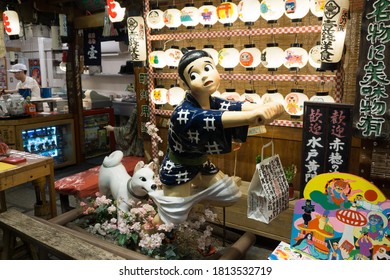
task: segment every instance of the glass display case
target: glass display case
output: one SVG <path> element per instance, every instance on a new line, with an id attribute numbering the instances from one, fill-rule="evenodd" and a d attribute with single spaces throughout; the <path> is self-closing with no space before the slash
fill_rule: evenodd
<path id="1" fill-rule="evenodd" d="M 85 110 L 83 111 L 84 127 L 84 132 L 85 136 L 84 140 L 85 154 L 85 158 L 90 158 L 110 153 L 115 150 L 115 141 L 113 133 L 108 134 L 104 127 L 109 124 L 114 126 L 115 124 L 114 112 L 112 108 L 104 108 L 100 109 Z"/>
<path id="2" fill-rule="evenodd" d="M 46 118 L 39 118 L 42 122 L 22 124 L 15 126 L 15 148 L 18 150 L 23 150 L 30 153 L 53 157 L 55 167 L 63 167 L 68 165 L 75 164 L 76 160 L 75 153 L 75 145 L 74 126 L 73 119 L 54 120 L 50 121 Z M 34 122 L 34 120 L 38 120 L 38 118 L 32 118 L 26 121 Z"/>

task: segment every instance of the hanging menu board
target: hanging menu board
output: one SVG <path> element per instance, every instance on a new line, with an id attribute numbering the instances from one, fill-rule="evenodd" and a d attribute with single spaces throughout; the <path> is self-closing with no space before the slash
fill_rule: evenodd
<path id="1" fill-rule="evenodd" d="M 366 0 L 362 20 L 360 42 L 359 61 L 357 79 L 357 92 L 355 100 L 356 109 L 354 113 L 354 128 L 353 132 L 355 136 L 365 139 L 375 139 L 390 140 L 390 113 L 389 109 L 390 103 L 390 52 L 388 51 L 390 47 L 390 39 L 389 32 L 390 20 L 389 13 L 390 5 L 388 0 L 384 0 L 370 1 Z"/>
<path id="2" fill-rule="evenodd" d="M 353 105 L 333 103 L 304 102 L 304 109 L 302 148 L 301 179 L 301 195 L 303 194 L 303 190 L 308 181 L 319 174 L 331 172 L 347 172 L 352 136 L 351 138 L 352 129 Z"/>

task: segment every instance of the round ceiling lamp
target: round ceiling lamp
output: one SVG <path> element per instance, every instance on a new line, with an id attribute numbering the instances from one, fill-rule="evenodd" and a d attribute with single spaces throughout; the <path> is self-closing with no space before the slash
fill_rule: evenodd
<path id="1" fill-rule="evenodd" d="M 164 15 L 163 11 L 156 7 L 149 11 L 146 18 L 147 25 L 152 29 L 161 29 L 165 26 L 164 19 L 163 15 Z"/>
<path id="2" fill-rule="evenodd" d="M 109 18 L 111 22 L 119 22 L 123 21 L 126 12 L 126 8 L 122 8 L 118 2 L 113 0 L 107 0 L 108 12 Z"/>
<path id="3" fill-rule="evenodd" d="M 286 0 L 285 3 L 285 15 L 289 18 L 294 22 L 300 22 L 304 16 L 306 16 L 309 11 L 310 7 L 310 5 L 309 0 Z"/>
<path id="4" fill-rule="evenodd" d="M 179 62 L 183 54 L 179 48 L 178 46 L 171 46 L 170 48 L 165 51 L 165 55 L 167 64 L 167 66 L 173 69 L 178 67 Z"/>
<path id="5" fill-rule="evenodd" d="M 239 62 L 241 66 L 242 66 L 248 70 L 254 70 L 261 62 L 261 52 L 257 47 L 256 49 L 255 44 L 246 44 L 243 49 L 239 52 Z"/>
<path id="6" fill-rule="evenodd" d="M 198 8 L 194 7 L 194 4 L 192 3 L 186 3 L 184 8 L 181 11 L 181 24 L 187 28 L 187 29 L 191 29 L 195 28 L 195 26 L 199 24 L 199 12 Z"/>
<path id="7" fill-rule="evenodd" d="M 204 45 L 203 49 L 201 50 L 203 50 L 210 54 L 213 59 L 215 65 L 218 65 L 218 57 L 219 55 L 217 50 L 215 50 L 213 45 Z"/>
<path id="8" fill-rule="evenodd" d="M 310 12 L 315 16 L 320 19 L 323 17 L 324 13 L 324 8 L 325 0 L 311 0 L 310 3 Z"/>
<path id="9" fill-rule="evenodd" d="M 227 44 L 229 45 L 224 45 L 223 49 L 220 50 L 218 54 L 218 58 L 219 64 L 220 65 L 226 70 L 224 71 L 232 71 L 236 65 L 237 66 L 239 63 L 239 50 L 235 49 L 233 44 Z"/>
<path id="10" fill-rule="evenodd" d="M 276 102 L 282 104 L 284 107 L 285 105 L 285 100 L 284 96 L 280 93 L 279 93 L 277 89 L 268 89 L 266 93 L 261 97 L 263 105 L 264 104 L 272 102 Z"/>
<path id="11" fill-rule="evenodd" d="M 173 106 L 175 106 L 181 103 L 183 100 L 185 96 L 185 90 L 180 87 L 176 85 L 172 85 L 170 89 L 168 90 L 167 95 L 167 99 L 169 104 Z"/>
<path id="12" fill-rule="evenodd" d="M 260 17 L 260 2 L 257 0 L 241 0 L 238 5 L 238 18 L 246 24 L 244 25 L 253 25 Z"/>
<path id="13" fill-rule="evenodd" d="M 226 100 L 233 101 L 239 101 L 240 99 L 240 94 L 236 92 L 237 91 L 233 88 L 228 88 L 221 94 L 221 98 Z"/>
<path id="14" fill-rule="evenodd" d="M 261 97 L 257 94 L 255 90 L 251 89 L 245 89 L 245 91 L 240 97 L 240 101 L 245 102 L 247 102 L 255 104 L 262 104 L 262 102 Z"/>
<path id="15" fill-rule="evenodd" d="M 167 94 L 168 90 L 163 87 L 164 86 L 158 85 L 151 91 L 151 98 L 155 105 L 163 105 L 167 103 Z"/>
<path id="16" fill-rule="evenodd" d="M 181 24 L 181 14 L 180 10 L 177 9 L 176 6 L 169 6 L 169 7 L 163 14 L 163 18 L 165 25 L 166 26 L 171 30 L 176 30 Z"/>
<path id="17" fill-rule="evenodd" d="M 295 71 L 299 69 L 304 67 L 307 64 L 308 60 L 308 54 L 306 50 L 302 48 L 302 44 L 295 43 L 290 45 L 290 48 L 286 49 L 284 53 L 284 66 L 292 71 Z"/>
<path id="18" fill-rule="evenodd" d="M 293 89 L 292 89 L 290 93 L 286 95 L 285 100 L 285 111 L 292 116 L 299 116 L 303 115 L 304 111 L 304 102 L 309 100 L 307 96 L 302 92 L 305 92 L 301 89 L 295 89 L 297 88 Z"/>
<path id="19" fill-rule="evenodd" d="M 203 25 L 204 27 L 209 28 L 213 26 L 218 20 L 217 13 L 217 9 L 214 5 L 213 7 L 213 2 L 203 2 L 203 5 L 198 9 L 199 13 L 199 23 Z"/>
<path id="20" fill-rule="evenodd" d="M 319 42 L 317 42 L 317 44 L 309 50 L 308 55 L 308 61 L 310 65 L 318 71 L 322 69 L 320 69 L 321 65 L 321 46 Z"/>
<path id="21" fill-rule="evenodd" d="M 224 25 L 225 27 L 229 27 L 233 26 L 233 23 L 237 20 L 238 16 L 238 9 L 237 5 L 228 0 L 222 0 L 220 6 L 219 4 L 216 11 L 217 13 L 218 21 Z"/>
<path id="22" fill-rule="evenodd" d="M 167 65 L 167 61 L 165 52 L 160 48 L 157 48 L 149 54 L 149 62 L 152 67 L 157 69 L 161 69 L 165 67 Z"/>
<path id="23" fill-rule="evenodd" d="M 277 20 L 283 16 L 285 10 L 284 5 L 284 0 L 262 0 L 260 4 L 260 16 L 264 19 L 269 23 L 273 23 L 277 22 Z"/>
<path id="24" fill-rule="evenodd" d="M 267 68 L 268 68 L 269 71 L 276 71 L 282 64 L 283 66 L 284 58 L 284 51 L 279 47 L 277 43 L 269 43 L 266 48 L 262 51 L 262 65 Z"/>
<path id="25" fill-rule="evenodd" d="M 318 93 L 317 91 L 315 95 L 311 97 L 309 101 L 316 102 L 320 102 L 335 103 L 335 101 L 333 97 L 329 95 L 329 92 L 327 91 L 319 91 Z"/>

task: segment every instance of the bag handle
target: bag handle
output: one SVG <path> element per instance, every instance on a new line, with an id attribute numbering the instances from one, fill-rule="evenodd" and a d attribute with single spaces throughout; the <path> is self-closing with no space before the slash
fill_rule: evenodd
<path id="1" fill-rule="evenodd" d="M 274 144 L 272 139 L 270 142 L 262 146 L 261 155 L 261 161 L 263 161 L 264 157 L 264 152 L 265 148 L 269 147 L 270 146 L 271 146 L 271 150 L 272 152 L 271 156 L 275 155 L 274 154 Z"/>

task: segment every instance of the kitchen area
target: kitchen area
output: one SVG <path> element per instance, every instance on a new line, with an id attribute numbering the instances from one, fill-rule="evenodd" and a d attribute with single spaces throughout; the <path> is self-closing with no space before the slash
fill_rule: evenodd
<path id="1" fill-rule="evenodd" d="M 27 24 L 24 29 L 24 34 L 15 40 L 4 34 L 4 38 L 6 53 L 4 57 L 0 58 L 0 89 L 3 93 L 0 98 L 0 140 L 7 144 L 9 148 L 53 157 L 55 168 L 76 164 L 85 159 L 107 154 L 116 149 L 114 134 L 107 131 L 104 127 L 108 125 L 121 126 L 126 124 L 132 113 L 136 113 L 136 101 L 134 75 L 127 46 L 123 41 L 117 41 L 113 40 L 101 42 L 101 64 L 97 66 L 91 66 L 83 65 L 83 56 L 79 57 L 81 62 L 78 68 L 81 82 L 81 96 L 82 112 L 79 117 L 74 112 L 74 102 L 68 99 L 67 78 L 67 71 L 68 43 L 61 41 L 58 26 L 50 26 L 39 24 Z M 22 91 L 7 95 L 6 90 L 15 89 L 18 82 L 13 73 L 8 71 L 14 64 L 23 64 L 27 66 L 27 75 L 32 77 L 38 82 L 41 92 L 40 98 L 23 96 Z M 33 108 L 27 111 L 27 103 Z"/>

